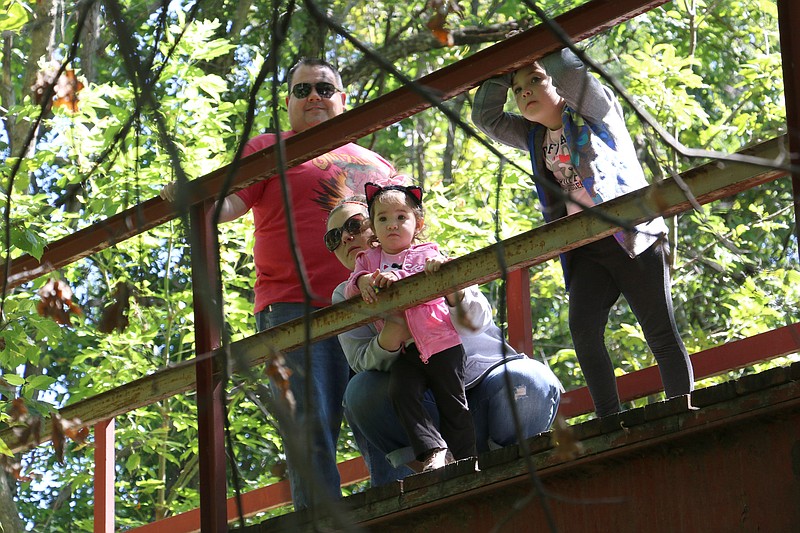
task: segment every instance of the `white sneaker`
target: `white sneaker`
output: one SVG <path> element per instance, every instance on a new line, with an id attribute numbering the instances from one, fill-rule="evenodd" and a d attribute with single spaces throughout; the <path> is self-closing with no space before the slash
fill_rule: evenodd
<path id="1" fill-rule="evenodd" d="M 423 472 L 429 471 L 441 468 L 447 464 L 447 460 L 446 458 L 448 451 L 447 449 L 440 448 L 432 451 L 428 457 L 423 460 Z"/>

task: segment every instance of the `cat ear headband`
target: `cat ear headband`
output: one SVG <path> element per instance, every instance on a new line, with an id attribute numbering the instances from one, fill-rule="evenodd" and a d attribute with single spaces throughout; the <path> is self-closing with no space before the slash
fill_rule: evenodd
<path id="1" fill-rule="evenodd" d="M 396 190 L 402 192 L 411 199 L 414 204 L 421 207 L 422 203 L 422 189 L 418 186 L 406 186 L 396 185 L 380 186 L 374 183 L 370 182 L 365 185 L 365 192 L 368 209 L 372 205 L 374 198 L 380 193 L 384 191 Z"/>

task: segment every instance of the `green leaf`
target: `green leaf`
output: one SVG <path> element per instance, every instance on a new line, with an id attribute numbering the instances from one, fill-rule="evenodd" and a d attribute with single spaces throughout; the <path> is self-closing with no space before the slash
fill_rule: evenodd
<path id="1" fill-rule="evenodd" d="M 14 386 L 21 386 L 25 384 L 25 379 L 19 375 L 13 374 L 4 374 L 3 377 L 7 382 Z"/>
<path id="2" fill-rule="evenodd" d="M 216 40 L 208 42 L 201 48 L 196 51 L 193 56 L 195 59 L 206 60 L 210 60 L 225 54 L 234 49 L 236 47 L 226 40 L 220 39 L 216 39 Z"/>
<path id="3" fill-rule="evenodd" d="M 50 376 L 46 375 L 38 375 L 31 378 L 28 382 L 28 386 L 41 390 L 45 390 L 51 385 L 57 381 L 56 379 Z"/>
<path id="4" fill-rule="evenodd" d="M 128 458 L 125 465 L 126 469 L 133 474 L 139 467 L 141 460 L 141 456 L 137 453 L 132 453 Z"/>
<path id="5" fill-rule="evenodd" d="M 139 480 L 136 482 L 136 486 L 146 489 L 156 489 L 164 487 L 164 482 L 160 480 L 150 479 L 146 480 Z"/>
<path id="6" fill-rule="evenodd" d="M 14 455 L 12 451 L 10 449 L 2 439 L 0 439 L 0 453 L 9 457 L 13 457 Z"/>
<path id="7" fill-rule="evenodd" d="M 9 31 L 14 32 L 22 28 L 28 22 L 29 18 L 28 13 L 22 3 L 12 0 L 2 0 L 2 4 L 0 4 L 0 32 Z"/>
<path id="8" fill-rule="evenodd" d="M 516 17 L 520 15 L 520 5 L 516 2 L 505 2 L 497 9 L 497 13 L 505 15 L 508 17 L 512 18 Z"/>

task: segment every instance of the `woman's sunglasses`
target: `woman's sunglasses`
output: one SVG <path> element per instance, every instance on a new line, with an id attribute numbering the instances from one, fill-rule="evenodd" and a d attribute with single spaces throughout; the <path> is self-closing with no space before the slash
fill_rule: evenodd
<path id="1" fill-rule="evenodd" d="M 317 82 L 313 84 L 309 83 L 297 83 L 292 87 L 291 92 L 296 98 L 301 99 L 307 98 L 310 94 L 313 86 L 319 96 L 325 99 L 330 99 L 336 92 L 343 92 L 332 84 L 327 82 Z"/>
<path id="2" fill-rule="evenodd" d="M 327 248 L 330 252 L 332 252 L 339 247 L 342 241 L 342 235 L 344 231 L 353 236 L 360 234 L 365 225 L 366 219 L 362 214 L 355 214 L 346 220 L 344 224 L 339 228 L 334 228 L 326 232 L 324 236 L 324 241 Z"/>

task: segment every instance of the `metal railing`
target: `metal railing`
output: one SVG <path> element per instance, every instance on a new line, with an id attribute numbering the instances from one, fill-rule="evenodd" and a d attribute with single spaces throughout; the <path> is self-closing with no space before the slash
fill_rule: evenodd
<path id="1" fill-rule="evenodd" d="M 314 313 L 312 339 L 323 339 L 369 321 L 371 317 L 391 309 L 403 309 L 461 287 L 500 278 L 498 256 L 502 256 L 518 289 L 509 294 L 509 329 L 516 347 L 530 346 L 530 327 L 525 327 L 526 268 L 553 258 L 563 252 L 614 233 L 618 228 L 604 220 L 625 220 L 637 223 L 663 214 L 667 216 L 691 209 L 682 189 L 673 179 L 595 207 L 610 218 L 580 212 L 447 263 L 437 276 L 411 278 L 400 283 L 374 306 L 351 300 Z M 211 320 L 195 307 L 198 357 L 61 409 L 62 416 L 95 426 L 97 488 L 95 492 L 96 532 L 113 529 L 113 417 L 192 389 L 197 389 L 201 467 L 201 491 L 200 528 L 223 532 L 229 519 L 225 494 L 225 460 L 218 397 L 221 392 L 213 361 L 220 338 Z M 159 198 L 155 198 L 47 246 L 40 260 L 26 256 L 14 260 L 8 271 L 8 287 L 19 285 L 155 227 L 181 214 L 174 207 Z M 434 105 L 413 88 L 404 87 L 293 137 L 285 145 L 287 166 L 294 166 Z M 561 43 L 543 27 L 535 27 L 416 81 L 443 101 L 476 86 L 482 79 L 508 71 L 558 48 Z M 753 363 L 749 343 L 757 342 L 759 358 L 777 357 L 798 350 L 798 324 L 692 355 L 699 378 Z M 721 170 L 715 165 L 705 165 L 682 176 L 700 203 L 706 203 L 784 176 L 785 171 L 733 162 Z M 555 20 L 576 42 L 666 2 L 626 0 L 594 0 Z M 305 337 L 301 320 L 290 322 L 231 344 L 230 350 L 248 366 L 260 364 L 272 353 L 302 346 Z M 800 113 L 795 95 L 800 87 L 800 70 L 784 67 L 789 138 L 775 139 L 746 151 L 750 155 L 777 160 L 784 152 L 794 154 L 791 162 L 798 164 Z M 201 232 L 200 250 L 193 250 L 193 257 L 208 258 L 212 236 L 205 223 L 205 214 L 230 168 L 225 166 L 192 183 L 188 197 L 194 231 Z M 231 192 L 277 173 L 275 153 L 268 149 L 241 160 Z M 788 0 L 778 1 L 783 56 L 800 65 L 800 45 L 788 29 L 800 26 L 800 7 Z M 646 396 L 661 388 L 652 368 L 623 376 L 619 381 L 622 400 Z M 592 410 L 587 391 L 579 389 L 566 394 L 563 411 L 572 416 Z M 0 433 L 0 437 L 16 452 L 24 445 L 15 442 L 11 428 Z M 800 209 L 800 178 L 793 176 L 796 210 Z M 347 464 L 359 473 L 343 476 L 352 479 L 365 475 L 357 461 Z M 40 443 L 49 440 L 52 430 L 48 422 L 39 435 Z M 287 501 L 285 487 L 278 490 L 277 500 Z M 740 352 L 744 354 L 732 363 L 727 355 Z M 657 187 L 659 200 L 657 206 L 650 193 Z"/>

